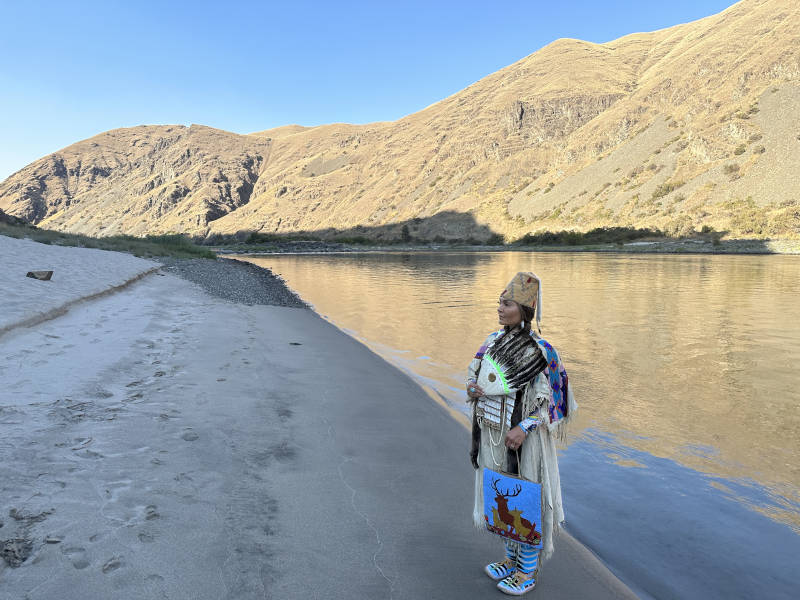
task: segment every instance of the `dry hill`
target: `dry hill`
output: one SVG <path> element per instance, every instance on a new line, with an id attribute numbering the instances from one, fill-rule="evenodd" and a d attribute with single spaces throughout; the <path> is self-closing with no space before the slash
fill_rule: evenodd
<path id="1" fill-rule="evenodd" d="M 800 4 L 795 0 L 744 0 L 716 16 L 654 32 L 635 34 L 604 44 L 562 39 L 442 101 L 398 121 L 365 125 L 288 126 L 243 136 L 199 126 L 145 126 L 107 132 L 36 161 L 0 183 L 0 209 L 46 227 L 88 234 L 185 232 L 200 235 L 250 230 L 266 232 L 333 231 L 392 237 L 408 222 L 415 236 L 484 237 L 495 231 L 513 239 L 529 231 L 614 225 L 657 227 L 676 234 L 707 226 L 746 236 L 800 234 Z"/>

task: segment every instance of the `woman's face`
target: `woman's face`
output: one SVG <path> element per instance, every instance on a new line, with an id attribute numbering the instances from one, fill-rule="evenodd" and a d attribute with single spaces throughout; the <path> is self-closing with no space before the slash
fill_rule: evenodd
<path id="1" fill-rule="evenodd" d="M 497 310 L 498 313 L 499 323 L 504 326 L 508 326 L 512 327 L 518 325 L 522 320 L 522 314 L 519 306 L 516 302 L 500 297 Z"/>

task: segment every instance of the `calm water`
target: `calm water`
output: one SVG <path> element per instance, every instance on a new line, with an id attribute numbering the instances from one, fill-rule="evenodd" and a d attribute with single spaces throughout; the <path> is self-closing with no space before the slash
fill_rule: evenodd
<path id="1" fill-rule="evenodd" d="M 568 527 L 641 595 L 662 598 L 797 598 L 800 588 L 793 575 L 800 550 L 800 320 L 800 259 L 793 257 L 739 256 L 659 256 L 551 253 L 402 253 L 249 257 L 252 262 L 274 270 L 321 314 L 432 388 L 457 409 L 464 410 L 463 382 L 466 365 L 488 332 L 497 328 L 495 308 L 498 294 L 517 270 L 534 270 L 544 281 L 543 336 L 558 348 L 567 367 L 580 409 L 561 459 Z"/>

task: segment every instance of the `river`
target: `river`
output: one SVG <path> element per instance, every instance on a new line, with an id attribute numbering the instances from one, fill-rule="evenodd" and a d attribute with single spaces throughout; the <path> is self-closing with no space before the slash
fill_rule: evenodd
<path id="1" fill-rule="evenodd" d="M 543 281 L 542 336 L 559 349 L 580 407 L 560 459 L 568 529 L 603 559 L 616 574 L 644 598 L 800 598 L 795 573 L 800 545 L 800 259 L 789 256 L 735 256 L 501 252 L 251 256 L 246 259 L 279 273 L 316 311 L 433 390 L 453 408 L 465 412 L 463 384 L 466 365 L 489 331 L 497 329 L 496 305 L 499 294 L 516 271 L 535 271 Z"/>

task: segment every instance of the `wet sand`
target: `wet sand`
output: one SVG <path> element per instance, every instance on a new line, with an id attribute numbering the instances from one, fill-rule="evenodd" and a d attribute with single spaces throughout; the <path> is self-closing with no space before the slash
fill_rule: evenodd
<path id="1" fill-rule="evenodd" d="M 0 375 L 5 383 L 0 402 L 0 542 L 5 560 L 0 560 L 0 599 L 62 599 L 441 598 L 503 597 L 482 572 L 483 564 L 500 556 L 500 541 L 471 527 L 472 470 L 467 456 L 468 433 L 407 377 L 308 309 L 235 304 L 206 294 L 200 287 L 170 274 L 150 275 L 114 294 L 73 306 L 66 314 L 28 328 L 18 328 L 0 337 Z M 563 534 L 532 598 L 634 598 L 610 572 L 573 538 Z"/>

